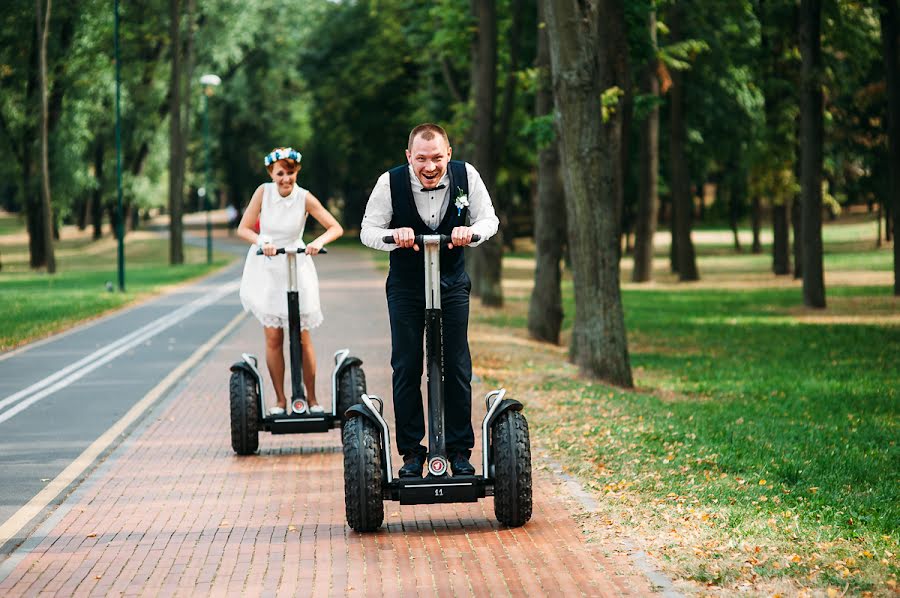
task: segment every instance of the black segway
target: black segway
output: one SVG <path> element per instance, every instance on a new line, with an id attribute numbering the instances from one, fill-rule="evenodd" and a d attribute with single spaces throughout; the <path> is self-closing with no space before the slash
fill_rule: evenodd
<path id="1" fill-rule="evenodd" d="M 289 338 L 292 394 L 285 413 L 273 416 L 266 415 L 263 391 L 264 385 L 255 354 L 242 353 L 242 359 L 231 366 L 230 400 L 231 437 L 233 450 L 239 455 L 254 454 L 259 448 L 259 431 L 282 434 L 324 432 L 344 424 L 344 414 L 352 405 L 359 404 L 366 391 L 366 383 L 361 359 L 350 355 L 349 349 L 338 350 L 334 355 L 334 367 L 332 373 L 332 397 L 330 413 L 309 413 L 302 370 L 302 352 L 299 315 L 299 297 L 296 264 L 296 255 L 304 252 L 305 247 L 278 248 L 276 253 L 287 255 L 288 287 Z M 327 253 L 324 247 L 319 253 Z M 261 248 L 256 254 L 262 255 Z"/>
<path id="2" fill-rule="evenodd" d="M 383 401 L 377 396 L 362 394 L 360 403 L 349 408 L 342 436 L 345 479 L 345 502 L 347 522 L 356 531 L 373 531 L 382 524 L 384 517 L 383 500 L 399 501 L 401 505 L 474 502 L 487 496 L 495 496 L 495 516 L 503 524 L 513 527 L 523 526 L 532 516 L 532 484 L 529 430 L 520 402 L 505 397 L 506 389 L 493 390 L 485 396 L 487 412 L 482 423 L 482 476 L 450 476 L 445 446 L 444 425 L 443 358 L 440 276 L 440 246 L 451 241 L 447 235 L 417 235 L 415 241 L 425 252 L 425 297 L 426 301 L 425 336 L 429 441 L 427 463 L 428 476 L 421 478 L 400 478 L 394 476 L 391 455 L 390 431 L 383 417 Z M 385 236 L 384 243 L 394 243 L 393 237 Z"/>

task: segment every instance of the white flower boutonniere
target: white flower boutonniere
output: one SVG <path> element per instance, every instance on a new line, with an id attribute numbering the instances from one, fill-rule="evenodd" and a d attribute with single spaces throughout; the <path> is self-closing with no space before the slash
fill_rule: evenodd
<path id="1" fill-rule="evenodd" d="M 458 194 L 453 204 L 457 207 L 458 212 L 458 216 L 461 215 L 462 209 L 469 206 L 468 195 L 459 187 L 457 187 L 457 192 Z"/>

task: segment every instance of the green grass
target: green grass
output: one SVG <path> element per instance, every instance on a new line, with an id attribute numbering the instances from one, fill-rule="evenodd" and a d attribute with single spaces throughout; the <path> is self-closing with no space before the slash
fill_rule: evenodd
<path id="1" fill-rule="evenodd" d="M 781 562 L 792 552 L 800 556 L 787 567 L 752 567 L 752 575 L 767 578 L 817 576 L 815 584 L 848 586 L 854 591 L 876 590 L 900 570 L 896 557 L 900 535 L 900 330 L 898 325 L 804 323 L 792 315 L 798 302 L 796 289 L 753 290 L 623 291 L 631 361 L 639 391 L 629 391 L 553 373 L 532 390 L 562 398 L 551 408 L 534 413 L 534 435 L 564 463 L 570 463 L 590 487 L 609 494 L 626 487 L 641 503 L 660 505 L 649 517 L 686 505 L 693 511 L 711 514 L 707 531 L 723 540 L 713 545 L 724 553 L 730 542 L 750 541 Z M 722 553 L 691 565 L 681 564 L 686 576 L 703 583 L 728 584 L 748 579 L 740 559 L 730 569 Z M 833 303 L 851 302 L 883 307 L 891 304 L 890 289 L 879 287 L 833 288 L 828 294 Z M 477 317 L 500 326 L 524 326 L 524 318 Z M 565 285 L 565 313 L 573 314 L 571 285 Z"/>
<path id="2" fill-rule="evenodd" d="M 530 371 L 540 379 L 524 396 L 541 397 L 528 406 L 533 439 L 601 495 L 605 516 L 636 526 L 655 525 L 657 556 L 669 562 L 677 573 L 698 582 L 733 589 L 744 583 L 792 583 L 803 586 L 890 595 L 900 571 L 900 326 L 896 319 L 899 303 L 888 286 L 828 287 L 828 309 L 820 313 L 803 309 L 800 288 L 643 288 L 632 284 L 622 291 L 631 361 L 637 390 L 628 391 L 573 376 L 568 368 L 515 363 L 505 372 L 512 381 Z M 835 239 L 826 248 L 826 270 L 881 271 L 893 268 L 891 250 L 861 249 L 843 245 L 850 239 Z M 729 273 L 769 271 L 771 256 L 721 256 L 715 247 L 700 246 L 700 271 L 726 283 Z M 473 321 L 501 328 L 525 328 L 528 292 L 508 297 L 505 310 L 473 310 Z M 564 331 L 571 328 L 574 311 L 572 282 L 564 282 Z"/>
<path id="3" fill-rule="evenodd" d="M 793 290 L 763 291 L 702 291 L 671 293 L 626 292 L 627 325 L 632 338 L 632 366 L 663 376 L 659 387 L 674 391 L 678 398 L 666 401 L 650 396 L 635 396 L 628 402 L 649 425 L 637 438 L 647 458 L 663 457 L 678 445 L 677 456 L 664 470 L 683 462 L 694 475 L 708 470 L 729 474 L 729 483 L 712 485 L 704 484 L 693 490 L 709 497 L 754 498 L 775 488 L 785 492 L 782 503 L 800 509 L 811 522 L 828 525 L 841 534 L 896 534 L 900 526 L 900 404 L 897 383 L 900 378 L 900 326 L 801 324 L 782 313 L 797 301 Z M 831 294 L 872 298 L 887 295 L 887 288 L 834 289 Z M 753 493 L 731 483 L 735 477 L 755 481 L 767 479 L 769 487 L 757 487 Z M 673 476 L 671 488 L 687 492 L 686 475 Z"/>
<path id="4" fill-rule="evenodd" d="M 66 328 L 128 304 L 139 298 L 158 292 L 167 285 L 176 284 L 218 269 L 234 258 L 215 253 L 213 265 L 205 264 L 205 248 L 186 247 L 186 265 L 168 266 L 168 242 L 162 238 L 126 241 L 125 293 L 106 291 L 106 281 L 117 284 L 117 255 L 115 246 L 107 242 L 103 251 L 91 251 L 97 244 L 88 240 L 68 240 L 57 244 L 57 273 L 52 275 L 27 269 L 27 249 L 3 247 L 4 268 L 0 275 L 0 309 L 4 315 L 0 322 L 0 350 L 6 350 L 26 342 Z"/>
<path id="5" fill-rule="evenodd" d="M 15 214 L 0 213 L 0 235 L 16 234 L 14 233 L 24 232 L 25 228 L 24 216 Z"/>

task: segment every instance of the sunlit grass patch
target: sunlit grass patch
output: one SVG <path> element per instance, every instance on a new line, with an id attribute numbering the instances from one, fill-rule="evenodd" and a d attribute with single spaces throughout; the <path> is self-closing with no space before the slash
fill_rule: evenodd
<path id="1" fill-rule="evenodd" d="M 897 301 L 886 286 L 829 286 L 827 311 L 804 310 L 799 288 L 700 288 L 688 286 L 661 288 L 631 286 L 623 291 L 631 361 L 638 390 L 627 391 L 579 378 L 558 348 L 524 350 L 529 291 L 515 287 L 503 310 L 473 308 L 473 329 L 517 339 L 502 347 L 473 344 L 476 368 L 487 352 L 504 351 L 502 360 L 491 361 L 491 379 L 525 401 L 534 444 L 544 449 L 599 496 L 601 508 L 593 519 L 611 527 L 627 527 L 678 576 L 715 587 L 768 594 L 793 593 L 804 587 L 860 594 L 889 595 L 898 574 L 900 547 L 900 390 L 900 326 Z M 564 344 L 567 340 L 574 314 L 571 283 L 564 283 Z M 871 256 L 857 262 L 873 266 Z"/>
<path id="2" fill-rule="evenodd" d="M 0 303 L 4 317 L 0 322 L 0 350 L 7 350 L 28 341 L 64 329 L 84 320 L 93 318 L 159 291 L 169 285 L 176 284 L 220 268 L 231 260 L 231 256 L 216 254 L 213 265 L 207 265 L 205 248 L 185 246 L 185 265 L 168 266 L 168 240 L 136 234 L 134 239 L 126 239 L 125 281 L 126 293 L 117 293 L 117 255 L 115 243 L 108 239 L 92 242 L 85 239 L 74 239 L 61 242 L 57 260 L 57 271 L 54 275 L 29 270 L 27 248 L 9 254 L 4 250 L 4 269 L 0 274 Z M 107 283 L 111 284 L 114 292 L 107 291 Z"/>

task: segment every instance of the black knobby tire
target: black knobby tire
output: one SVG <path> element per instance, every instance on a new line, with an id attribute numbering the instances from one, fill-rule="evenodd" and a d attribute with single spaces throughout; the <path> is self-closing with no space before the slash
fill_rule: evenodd
<path id="1" fill-rule="evenodd" d="M 345 412 L 351 407 L 362 402 L 360 397 L 367 392 L 365 373 L 359 365 L 350 365 L 341 372 L 338 383 L 338 400 L 337 411 L 342 419 L 342 423 L 346 422 Z"/>
<path id="2" fill-rule="evenodd" d="M 231 441 L 233 450 L 239 455 L 249 455 L 255 453 L 259 446 L 258 399 L 258 391 L 255 377 L 243 370 L 237 370 L 232 373 L 230 380 L 230 399 Z"/>
<path id="3" fill-rule="evenodd" d="M 359 532 L 373 531 L 380 527 L 384 518 L 384 510 L 382 496 L 382 448 L 379 432 L 375 424 L 366 417 L 356 416 L 347 421 L 342 432 L 343 445 L 346 518 L 349 526 Z"/>
<path id="4" fill-rule="evenodd" d="M 494 496 L 495 514 L 499 522 L 510 527 L 519 527 L 529 521 L 532 515 L 532 479 L 529 431 L 526 418 L 519 411 L 507 410 L 499 416 L 492 427 L 491 438 L 494 467 Z"/>

